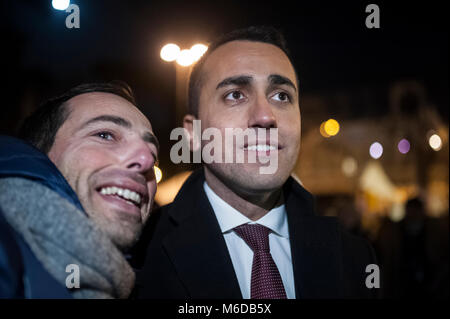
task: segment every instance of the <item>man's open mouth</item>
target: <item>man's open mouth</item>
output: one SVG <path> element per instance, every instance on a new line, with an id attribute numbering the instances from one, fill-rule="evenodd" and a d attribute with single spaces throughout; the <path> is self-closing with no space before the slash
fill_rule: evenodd
<path id="1" fill-rule="evenodd" d="M 99 190 L 99 192 L 103 195 L 118 197 L 123 200 L 140 208 L 142 200 L 142 196 L 138 193 L 129 189 L 113 186 L 111 187 L 104 187 Z"/>
<path id="2" fill-rule="evenodd" d="M 246 146 L 245 145 L 244 150 L 253 151 L 263 152 L 270 151 L 274 151 L 278 149 L 278 148 L 272 145 L 264 144 L 258 144 L 256 145 L 252 145 Z"/>

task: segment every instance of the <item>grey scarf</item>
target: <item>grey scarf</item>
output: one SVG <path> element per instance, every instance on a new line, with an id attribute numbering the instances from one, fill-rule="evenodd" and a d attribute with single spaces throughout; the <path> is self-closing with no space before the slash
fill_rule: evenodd
<path id="1" fill-rule="evenodd" d="M 0 205 L 7 221 L 24 239 L 43 266 L 57 281 L 66 287 L 66 278 L 70 273 L 65 272 L 67 265 L 74 264 L 79 266 L 80 288 L 73 288 L 69 290 L 74 298 L 127 298 L 133 289 L 135 274 L 122 254 L 112 242 L 85 214 L 59 195 L 41 184 L 22 178 L 1 178 L 0 183 Z"/>

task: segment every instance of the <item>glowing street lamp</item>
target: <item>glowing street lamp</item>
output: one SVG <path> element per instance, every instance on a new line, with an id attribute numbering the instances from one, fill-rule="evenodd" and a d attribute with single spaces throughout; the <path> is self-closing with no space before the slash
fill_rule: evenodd
<path id="1" fill-rule="evenodd" d="M 52 5 L 54 9 L 59 10 L 65 10 L 69 7 L 70 3 L 70 0 L 52 0 Z"/>
<path id="2" fill-rule="evenodd" d="M 176 74 L 175 93 L 176 100 L 175 107 L 175 119 L 176 125 L 180 124 L 186 112 L 185 107 L 187 103 L 188 79 L 192 65 L 195 64 L 208 49 L 206 45 L 198 43 L 193 45 L 190 49 L 182 49 L 176 44 L 170 43 L 163 46 L 160 52 L 161 59 L 167 62 L 174 62 Z"/>
<path id="3" fill-rule="evenodd" d="M 175 61 L 178 57 L 180 53 L 180 48 L 178 45 L 171 43 L 164 45 L 160 52 L 160 56 L 164 61 L 169 62 Z"/>
<path id="4" fill-rule="evenodd" d="M 185 50 L 181 50 L 176 60 L 176 62 L 180 65 L 184 67 L 187 67 L 194 63 L 194 57 L 191 51 L 187 49 L 183 49 Z"/>
<path id="5" fill-rule="evenodd" d="M 191 52 L 195 63 L 196 62 L 203 56 L 203 54 L 207 51 L 208 47 L 206 45 L 202 44 L 194 44 L 190 49 Z"/>
<path id="6" fill-rule="evenodd" d="M 189 67 L 200 59 L 207 50 L 208 48 L 206 45 L 198 43 L 193 45 L 190 49 L 185 49 L 181 50 L 179 46 L 173 43 L 170 43 L 163 46 L 160 52 L 160 56 L 164 61 L 169 62 L 175 61 L 181 66 L 185 67 Z"/>

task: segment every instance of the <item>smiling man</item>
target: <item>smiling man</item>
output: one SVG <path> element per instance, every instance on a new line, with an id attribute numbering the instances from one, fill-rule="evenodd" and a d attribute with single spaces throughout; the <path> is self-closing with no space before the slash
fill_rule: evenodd
<path id="1" fill-rule="evenodd" d="M 315 216 L 312 196 L 290 175 L 298 158 L 301 128 L 298 78 L 282 36 L 277 30 L 269 27 L 250 27 L 232 32 L 212 43 L 206 53 L 192 70 L 189 87 L 189 113 L 184 120 L 184 126 L 191 140 L 190 144 L 194 152 L 207 146 L 208 141 L 196 139 L 194 127 L 197 120 L 201 121 L 201 130 L 215 129 L 220 131 L 218 144 L 223 148 L 222 153 L 233 155 L 234 161 L 204 161 L 203 168 L 193 173 L 185 183 L 172 203 L 154 214 L 139 246 L 145 248 L 146 258 L 136 282 L 137 295 L 142 298 L 240 298 L 263 299 L 308 298 L 369 298 L 377 293 L 365 286 L 366 266 L 375 263 L 374 252 L 365 240 L 351 236 L 340 227 L 335 219 Z M 265 166 L 264 161 L 250 162 L 249 158 L 267 159 L 276 156 L 278 165 L 274 171 L 264 174 L 259 170 Z M 227 141 L 225 132 L 230 129 L 241 132 L 252 130 L 259 133 Z M 244 161 L 237 161 L 239 151 L 244 154 Z"/>
<path id="2" fill-rule="evenodd" d="M 20 132 L 22 137 L 48 156 L 26 147 L 17 147 L 23 154 L 19 153 L 8 156 L 6 149 L 1 158 L 3 165 L 0 170 L 1 207 L 8 222 L 29 246 L 34 254 L 48 272 L 63 285 L 67 285 L 66 276 L 66 267 L 73 264 L 79 267 L 80 287 L 70 290 L 76 298 L 128 297 L 134 284 L 134 274 L 124 255 L 136 243 L 149 216 L 156 190 L 154 167 L 158 155 L 159 143 L 148 120 L 138 109 L 130 88 L 122 82 L 84 84 L 71 89 L 62 95 L 48 101 L 26 120 Z M 77 204 L 71 206 L 60 194 Z M 7 140 L 12 145 L 21 143 Z M 33 287 L 42 292 L 43 287 Z M 37 297 L 49 295 L 37 293 Z M 17 162 L 14 158 L 25 159 Z M 50 295 L 57 298 L 62 295 Z"/>
<path id="3" fill-rule="evenodd" d="M 153 167 L 157 159 L 158 143 L 147 118 L 129 101 L 120 96 L 105 92 L 91 92 L 75 96 L 67 102 L 68 113 L 67 120 L 62 124 L 48 153 L 49 158 L 54 162 L 76 192 L 84 208 L 92 219 L 104 230 L 121 249 L 125 250 L 131 247 L 137 239 L 144 224 L 148 217 L 156 189 Z"/>
<path id="4" fill-rule="evenodd" d="M 22 133 L 23 137 L 45 153 L 62 173 L 77 194 L 85 210 L 92 219 L 113 241 L 120 249 L 126 251 L 135 243 L 149 215 L 156 189 L 156 183 L 153 168 L 156 161 L 159 147 L 158 141 L 153 133 L 150 121 L 136 108 L 134 98 L 129 88 L 121 84 L 85 84 L 74 88 L 63 95 L 51 101 L 25 123 Z M 53 130 L 47 129 L 53 126 Z"/>

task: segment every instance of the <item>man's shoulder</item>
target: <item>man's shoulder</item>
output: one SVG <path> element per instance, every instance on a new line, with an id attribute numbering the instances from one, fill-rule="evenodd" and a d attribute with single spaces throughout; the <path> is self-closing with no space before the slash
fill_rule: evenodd
<path id="1" fill-rule="evenodd" d="M 22 279 L 23 275 L 23 261 L 19 245 L 17 243 L 17 238 L 14 233 L 14 230 L 12 229 L 4 218 L 0 207 L 0 272 L 2 275 L 0 278 L 0 298 L 24 298 L 24 291 Z"/>
<path id="2" fill-rule="evenodd" d="M 56 281 L 54 277 L 49 273 L 38 259 L 24 239 L 6 220 L 0 206 L 0 275 L 0 298 L 14 299 L 21 298 L 71 298 L 70 294 L 63 285 Z"/>
<path id="3" fill-rule="evenodd" d="M 56 166 L 50 160 L 47 155 L 43 153 L 28 143 L 22 140 L 13 137 L 0 135 L 0 178 L 18 178 L 35 182 L 42 185 L 55 192 L 72 203 L 78 208 L 83 211 L 82 205 L 74 191 Z"/>
<path id="4" fill-rule="evenodd" d="M 342 247 L 344 252 L 357 252 L 364 255 L 370 259 L 374 257 L 373 249 L 371 243 L 368 238 L 358 235 L 353 234 L 346 230 L 343 226 L 339 225 L 341 231 Z"/>
<path id="5" fill-rule="evenodd" d="M 168 214 L 171 208 L 172 206 L 173 208 L 173 203 L 170 203 L 163 206 L 161 206 L 157 208 L 150 213 L 149 219 L 146 227 L 152 227 L 159 223 L 163 220 L 165 220 L 168 218 Z"/>
<path id="6" fill-rule="evenodd" d="M 341 234 L 342 256 L 342 265 L 343 277 L 345 284 L 345 296 L 351 298 L 380 298 L 381 294 L 380 289 L 368 289 L 367 284 L 367 277 L 372 276 L 379 284 L 380 278 L 380 270 L 378 267 L 378 262 L 373 248 L 369 240 L 366 238 L 352 234 L 345 230 L 342 230 Z"/>
<path id="7" fill-rule="evenodd" d="M 154 210 L 151 214 L 147 223 L 145 227 L 145 232 L 144 236 L 150 236 L 154 237 L 156 235 L 157 237 L 170 231 L 174 225 L 174 222 L 170 215 L 170 211 L 174 206 L 173 202 L 168 204 L 160 207 Z"/>

